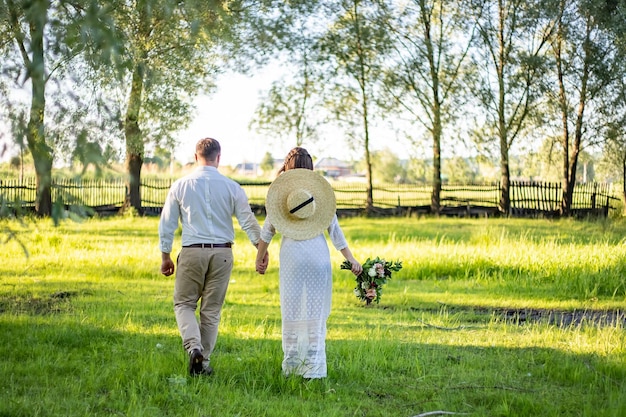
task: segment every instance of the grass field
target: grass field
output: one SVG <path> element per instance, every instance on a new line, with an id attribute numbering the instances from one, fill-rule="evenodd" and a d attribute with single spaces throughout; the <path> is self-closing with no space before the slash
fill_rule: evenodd
<path id="1" fill-rule="evenodd" d="M 218 344 L 212 360 L 214 376 L 190 379 L 172 308 L 173 279 L 160 276 L 156 218 L 122 217 L 79 222 L 65 221 L 55 228 L 50 220 L 3 221 L 0 270 L 0 416 L 414 416 L 423 415 L 512 416 L 626 416 L 626 332 L 623 313 L 626 309 L 626 222 L 618 220 L 591 222 L 506 219 L 376 219 L 352 218 L 339 220 L 358 259 L 377 256 L 402 260 L 405 267 L 388 282 L 380 304 L 365 307 L 353 296 L 353 276 L 339 268 L 342 258 L 331 249 L 334 275 L 333 309 L 328 324 L 328 379 L 308 381 L 282 377 L 277 261 L 279 239 L 270 244 L 271 268 L 264 277 L 254 273 L 254 248 L 237 231 L 235 268 L 223 312 Z"/>

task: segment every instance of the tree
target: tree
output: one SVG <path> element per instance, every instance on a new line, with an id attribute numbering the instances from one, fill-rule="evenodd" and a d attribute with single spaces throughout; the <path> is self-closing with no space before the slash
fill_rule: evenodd
<path id="1" fill-rule="evenodd" d="M 13 132 L 18 142 L 26 144 L 33 158 L 36 174 L 37 188 L 35 206 L 36 214 L 43 216 L 52 214 L 51 175 L 55 142 L 61 136 L 53 134 L 54 124 L 47 123 L 47 115 L 52 111 L 48 101 L 53 94 L 68 96 L 64 92 L 63 77 L 73 60 L 80 55 L 88 53 L 95 57 L 105 58 L 110 50 L 111 31 L 105 10 L 98 7 L 95 1 L 70 1 L 60 0 L 53 3 L 46 0 L 2 0 L 0 4 L 0 51 L 3 57 L 2 83 L 11 90 L 29 91 L 28 103 L 24 107 L 11 104 L 7 95 L 5 104 L 10 110 L 9 116 L 13 122 Z M 60 109 L 53 117 L 67 114 Z"/>
<path id="2" fill-rule="evenodd" d="M 260 163 L 260 166 L 264 174 L 267 175 L 271 173 L 273 171 L 274 167 L 274 159 L 269 151 L 267 152 L 266 152 L 263 158 Z"/>
<path id="3" fill-rule="evenodd" d="M 121 58 L 123 65 L 103 68 L 97 60 L 90 60 L 93 78 L 103 91 L 110 91 L 111 105 L 119 118 L 120 132 L 124 139 L 125 147 L 126 193 L 123 211 L 131 207 L 141 212 L 140 180 L 146 144 L 151 143 L 172 148 L 174 142 L 173 133 L 189 123 L 193 97 L 202 90 L 210 91 L 220 51 L 218 43 L 229 15 L 225 11 L 223 2 L 181 2 L 174 0 L 145 0 L 136 2 L 114 1 L 110 15 L 124 46 Z"/>
<path id="4" fill-rule="evenodd" d="M 311 41 L 297 34 L 294 42 L 288 47 L 290 64 L 296 64 L 296 73 L 294 78 L 282 79 L 274 82 L 264 99 L 262 99 L 257 109 L 253 120 L 250 125 L 256 128 L 260 132 L 264 132 L 282 139 L 286 137 L 295 142 L 295 146 L 302 146 L 305 141 L 314 141 L 317 136 L 317 123 L 313 110 L 316 106 L 316 100 L 319 96 L 319 90 L 315 76 L 312 72 L 314 63 L 311 58 Z"/>
<path id="5" fill-rule="evenodd" d="M 601 165 L 605 172 L 605 176 L 610 177 L 607 179 L 621 183 L 621 199 L 624 206 L 624 210 L 622 214 L 626 214 L 626 133 L 623 128 L 624 124 L 617 126 L 615 126 L 611 136 L 609 138 L 603 149 Z M 616 172 L 620 173 L 617 175 L 611 175 L 606 173 L 614 173 Z"/>
<path id="6" fill-rule="evenodd" d="M 444 171 L 444 173 L 450 183 L 455 184 L 470 184 L 474 182 L 477 176 L 477 171 L 472 165 L 468 159 L 460 156 L 455 156 L 446 161 L 447 162 Z"/>
<path id="7" fill-rule="evenodd" d="M 148 163 L 156 165 L 159 171 L 163 171 L 171 167 L 173 162 L 173 158 L 172 151 L 165 147 L 160 146 L 156 146 L 153 152 L 151 157 L 144 157 L 144 164 Z"/>
<path id="8" fill-rule="evenodd" d="M 599 102 L 620 76 L 622 68 L 620 64 L 623 58 L 619 52 L 612 34 L 600 26 L 605 1 L 560 0 L 558 10 L 557 31 L 551 42 L 551 50 L 553 55 L 555 77 L 558 87 L 558 94 L 556 98 L 561 120 L 562 172 L 563 192 L 561 211 L 565 216 L 570 214 L 574 187 L 576 182 L 577 168 L 579 157 L 585 146 L 593 144 L 594 140 L 586 136 L 594 130 L 590 119 L 596 119 L 601 114 L 588 115 L 588 108 L 595 102 Z"/>
<path id="9" fill-rule="evenodd" d="M 366 168 L 367 191 L 366 212 L 371 212 L 373 208 L 372 164 L 370 150 L 370 132 L 376 113 L 376 100 L 380 95 L 382 70 L 385 56 L 389 49 L 390 41 L 387 31 L 387 25 L 381 22 L 385 15 L 384 4 L 366 0 L 340 0 L 330 26 L 319 42 L 320 56 L 328 65 L 326 74 L 328 78 L 325 84 L 326 107 L 330 110 L 353 144 L 357 144 L 363 148 Z"/>
<path id="10" fill-rule="evenodd" d="M 388 148 L 381 150 L 372 152 L 372 168 L 379 182 L 384 184 L 399 183 L 403 183 L 407 182 L 407 171 L 401 160 Z"/>
<path id="11" fill-rule="evenodd" d="M 604 129 L 604 136 L 606 139 L 602 151 L 602 155 L 598 171 L 603 170 L 607 181 L 621 183 L 621 196 L 624 207 L 624 214 L 626 214 L 626 68 L 622 67 L 621 74 L 621 78 L 617 81 L 614 90 L 614 94 L 610 95 L 600 108 L 605 117 L 609 120 Z"/>
<path id="12" fill-rule="evenodd" d="M 431 137 L 433 162 L 431 204 L 432 213 L 439 213 L 442 182 L 441 164 L 442 138 L 445 129 L 455 118 L 460 108 L 460 76 L 464 69 L 463 65 L 474 36 L 475 24 L 467 16 L 468 10 L 464 10 L 463 2 L 436 0 L 414 0 L 403 7 L 397 6 L 394 18 L 389 20 L 388 28 L 394 40 L 395 57 L 393 65 L 386 72 L 386 87 L 396 102 L 420 124 L 425 127 Z"/>
<path id="13" fill-rule="evenodd" d="M 262 56 L 288 33 L 289 21 L 282 21 L 284 8 L 301 6 L 304 2 L 296 1 L 288 5 L 276 0 L 220 0 L 214 1 L 144 0 L 131 3 L 119 0 L 111 14 L 126 45 L 123 59 L 124 65 L 115 69 L 122 71 L 122 82 L 108 72 L 100 73 L 101 85 L 118 87 L 124 100 L 119 105 L 126 148 L 127 189 L 124 209 L 132 207 L 141 212 L 140 180 L 146 142 L 174 147 L 173 133 L 179 130 L 189 122 L 193 98 L 202 91 L 211 91 L 214 79 L 223 67 L 234 66 L 244 73 L 255 61 L 263 61 Z"/>
<path id="14" fill-rule="evenodd" d="M 108 162 L 105 158 L 105 153 L 98 142 L 94 141 L 89 141 L 86 137 L 81 135 L 78 139 L 76 147 L 72 155 L 73 159 L 80 163 L 82 167 L 81 175 L 85 173 L 90 165 L 92 165 L 96 172 L 96 176 L 100 176 L 102 167 L 108 164 Z"/>
<path id="15" fill-rule="evenodd" d="M 560 147 L 558 143 L 558 138 L 552 137 L 545 137 L 536 150 L 530 150 L 524 153 L 512 156 L 510 161 L 511 171 L 514 176 L 520 177 L 524 180 L 558 182 L 560 178 L 559 172 L 557 168 L 558 158 L 560 155 Z"/>
<path id="16" fill-rule="evenodd" d="M 554 29 L 554 21 L 543 15 L 547 2 L 543 4 L 540 0 L 477 0 L 473 2 L 476 10 L 480 10 L 478 22 L 478 42 L 472 52 L 472 58 L 475 68 L 473 75 L 476 81 L 471 87 L 483 112 L 477 117 L 484 126 L 481 135 L 489 141 L 495 141 L 499 150 L 501 186 L 499 208 L 502 213 L 508 213 L 510 209 L 510 182 L 509 151 L 514 142 L 523 135 L 531 118 L 536 111 L 541 94 L 540 83 L 545 62 L 545 51 L 550 37 Z"/>
<path id="17" fill-rule="evenodd" d="M 407 182 L 412 183 L 424 184 L 428 183 L 430 178 L 432 178 L 431 171 L 432 173 L 432 167 L 430 163 L 424 159 L 410 158 L 407 163 L 406 173 L 407 177 Z"/>
<path id="18" fill-rule="evenodd" d="M 259 132 L 267 134 L 282 141 L 286 139 L 294 142 L 296 146 L 302 146 L 307 142 L 312 142 L 318 139 L 318 127 L 322 121 L 321 112 L 322 107 L 319 67 L 317 63 L 317 52 L 314 46 L 322 32 L 319 24 L 321 13 L 318 6 L 322 1 L 306 0 L 302 1 L 277 2 L 280 8 L 280 18 L 274 25 L 270 24 L 273 42 L 269 50 L 282 68 L 287 70 L 287 75 L 274 82 L 261 100 L 249 125 Z"/>

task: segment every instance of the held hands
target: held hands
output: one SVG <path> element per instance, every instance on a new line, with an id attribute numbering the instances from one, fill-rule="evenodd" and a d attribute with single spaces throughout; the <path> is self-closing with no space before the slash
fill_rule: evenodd
<path id="1" fill-rule="evenodd" d="M 264 274 L 266 271 L 268 266 L 269 260 L 269 255 L 267 251 L 266 251 L 263 257 L 260 257 L 260 253 L 257 254 L 256 263 L 256 272 L 260 274 Z"/>

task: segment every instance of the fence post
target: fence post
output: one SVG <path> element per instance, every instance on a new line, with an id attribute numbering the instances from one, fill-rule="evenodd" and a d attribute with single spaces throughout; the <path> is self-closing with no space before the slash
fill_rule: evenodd
<path id="1" fill-rule="evenodd" d="M 593 185 L 593 189 L 591 197 L 591 206 L 592 210 L 595 210 L 596 208 L 597 187 L 597 185 L 595 182 Z"/>

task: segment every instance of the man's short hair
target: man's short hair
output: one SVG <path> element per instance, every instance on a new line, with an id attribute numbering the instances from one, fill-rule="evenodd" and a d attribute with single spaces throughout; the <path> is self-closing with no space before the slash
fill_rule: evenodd
<path id="1" fill-rule="evenodd" d="M 206 160 L 210 161 L 214 161 L 221 152 L 221 148 L 219 143 L 216 139 L 210 138 L 205 138 L 198 141 L 196 145 L 196 153 L 201 157 Z"/>

